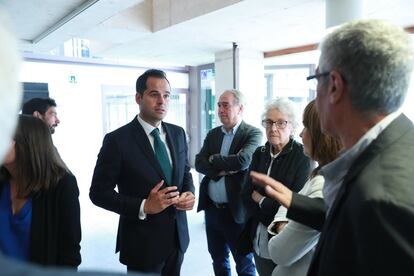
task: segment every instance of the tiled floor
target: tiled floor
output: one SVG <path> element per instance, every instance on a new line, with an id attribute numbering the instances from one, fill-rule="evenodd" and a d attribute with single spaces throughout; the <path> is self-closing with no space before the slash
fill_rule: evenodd
<path id="1" fill-rule="evenodd" d="M 83 271 L 89 270 L 126 272 L 125 266 L 119 263 L 119 255 L 114 253 L 116 234 L 118 222 L 118 215 L 107 211 L 92 205 L 88 199 L 83 201 L 81 198 L 82 210 L 82 226 L 83 230 L 82 245 L 82 263 L 78 270 Z M 185 256 L 181 272 L 181 276 L 207 276 L 214 275 L 211 263 L 211 259 L 207 249 L 204 222 L 204 212 L 196 213 L 196 205 L 193 211 L 188 212 L 188 217 L 190 236 L 190 244 Z M 194 184 L 198 183 L 198 174 L 193 172 Z M 198 190 L 195 194 L 198 195 Z M 232 261 L 233 269 L 234 265 Z"/>

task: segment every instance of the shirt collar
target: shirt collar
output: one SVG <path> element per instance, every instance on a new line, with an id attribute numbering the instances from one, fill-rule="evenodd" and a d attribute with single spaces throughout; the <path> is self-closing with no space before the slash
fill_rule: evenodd
<path id="1" fill-rule="evenodd" d="M 156 128 L 158 128 L 160 132 L 160 134 L 163 134 L 163 130 L 161 122 L 158 127 L 155 127 L 143 120 L 138 113 L 137 118 L 138 122 L 140 123 L 148 137 L 150 135 L 152 131 Z"/>
<path id="2" fill-rule="evenodd" d="M 361 137 L 356 144 L 349 149 L 345 151 L 341 151 L 340 157 L 333 161 L 334 162 L 329 163 L 322 168 L 321 171 L 331 170 L 332 167 L 335 167 L 335 164 L 345 161 L 341 159 L 352 159 L 350 160 L 356 159 L 359 154 L 366 148 L 367 148 L 370 143 L 377 138 L 382 131 L 393 121 L 402 113 L 398 111 L 389 114 L 374 126 Z"/>
<path id="3" fill-rule="evenodd" d="M 359 139 L 358 142 L 349 149 L 341 152 L 339 157 L 335 160 L 327 164 L 321 168 L 320 173 L 322 175 L 325 177 L 325 184 L 323 189 L 325 201 L 326 201 L 328 206 L 331 206 L 335 198 L 340 185 L 341 185 L 344 178 L 348 172 L 350 168 L 358 156 L 375 140 L 385 128 L 401 114 L 401 112 L 397 112 L 391 113 L 384 118 L 374 126 Z"/>
<path id="4" fill-rule="evenodd" d="M 228 131 L 223 127 L 225 126 L 221 126 L 221 129 L 224 134 L 227 134 L 234 135 L 237 131 L 242 121 L 241 119 L 230 131 Z"/>

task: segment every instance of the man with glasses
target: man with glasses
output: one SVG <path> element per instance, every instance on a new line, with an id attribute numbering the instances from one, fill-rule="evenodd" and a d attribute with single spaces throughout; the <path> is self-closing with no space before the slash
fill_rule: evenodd
<path id="1" fill-rule="evenodd" d="M 398 110 L 404 101 L 410 82 L 414 59 L 413 45 L 411 37 L 401 29 L 379 20 L 364 20 L 345 24 L 327 36 L 320 46 L 321 52 L 317 73 L 307 79 L 318 79 L 316 102 L 323 131 L 339 138 L 345 148 L 339 158 L 323 167 L 320 172 L 326 178 L 323 191 L 327 212 L 321 235 L 308 275 L 328 276 L 355 275 L 414 275 L 414 166 L 412 162 L 414 154 L 414 128 L 412 122 Z M 306 220 L 311 214 L 305 198 L 298 195 L 292 198 L 291 218 L 306 224 Z"/>
<path id="2" fill-rule="evenodd" d="M 252 254 L 242 255 L 235 251 L 239 236 L 245 226 L 246 212 L 240 196 L 244 178 L 250 163 L 253 152 L 261 142 L 262 134 L 260 130 L 242 121 L 242 114 L 245 102 L 243 94 L 236 90 L 226 90 L 220 97 L 218 103 L 218 115 L 222 125 L 213 129 L 207 134 L 202 148 L 196 156 L 195 167 L 197 171 L 205 175 L 200 185 L 198 211 L 204 210 L 208 248 L 213 261 L 214 275 L 231 275 L 231 271 L 229 259 L 229 251 L 231 251 L 236 263 L 236 268 L 239 275 L 256 275 Z"/>

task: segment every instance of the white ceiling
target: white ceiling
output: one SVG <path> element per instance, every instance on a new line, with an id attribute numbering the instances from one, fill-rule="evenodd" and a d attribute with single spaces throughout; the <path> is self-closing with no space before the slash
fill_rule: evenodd
<path id="1" fill-rule="evenodd" d="M 73 37 L 89 39 L 92 56 L 103 58 L 118 59 L 148 63 L 160 63 L 168 65 L 200 65 L 214 62 L 214 53 L 231 49 L 233 41 L 240 47 L 264 52 L 315 43 L 323 36 L 325 28 L 325 0 L 101 0 L 97 1 L 73 0 L 0 0 L 0 4 L 10 16 L 12 26 L 21 40 L 21 50 L 34 53 L 47 53 Z M 404 27 L 414 26 L 414 0 L 364 0 L 364 17 L 385 19 Z M 43 37 L 43 33 L 79 7 L 88 4 L 92 5 L 60 27 Z"/>

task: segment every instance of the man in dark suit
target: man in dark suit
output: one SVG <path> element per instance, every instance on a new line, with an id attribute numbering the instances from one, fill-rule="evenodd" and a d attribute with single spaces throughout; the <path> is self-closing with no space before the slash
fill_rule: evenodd
<path id="1" fill-rule="evenodd" d="M 139 106 L 140 114 L 128 124 L 106 135 L 97 161 L 90 190 L 90 197 L 93 203 L 106 209 L 120 214 L 116 251 L 120 251 L 120 262 L 127 266 L 128 271 L 159 273 L 163 275 L 179 275 L 183 257 L 189 243 L 189 237 L 187 224 L 186 211 L 192 209 L 195 201 L 193 183 L 188 162 L 186 137 L 183 128 L 162 121 L 167 112 L 170 98 L 170 85 L 163 71 L 152 69 L 147 71 L 137 79 L 136 88 L 136 101 Z M 117 185 L 118 191 L 114 190 Z"/>
<path id="2" fill-rule="evenodd" d="M 213 267 L 216 275 L 231 275 L 231 270 L 229 260 L 229 250 L 231 251 L 236 263 L 236 268 L 239 275 L 255 275 L 255 267 L 252 260 L 252 254 L 242 255 L 235 251 L 238 238 L 244 228 L 246 220 L 246 212 L 240 195 L 244 177 L 250 164 L 253 152 L 261 142 L 262 134 L 260 130 L 242 121 L 242 114 L 244 107 L 244 97 L 238 90 L 228 90 L 221 95 L 218 102 L 218 113 L 222 126 L 214 128 L 207 134 L 202 148 L 196 156 L 195 166 L 197 171 L 205 175 L 200 185 L 198 211 L 205 210 L 205 219 L 208 249 L 213 260 Z"/>
<path id="3" fill-rule="evenodd" d="M 316 74 L 307 78 L 318 80 L 316 101 L 323 130 L 331 135 L 339 137 L 345 149 L 338 159 L 323 167 L 320 172 L 326 178 L 323 191 L 327 212 L 320 239 L 307 275 L 329 276 L 370 275 L 414 275 L 414 167 L 412 162 L 414 154 L 414 128 L 412 122 L 403 114 L 398 111 L 404 101 L 410 81 L 414 60 L 413 44 L 409 35 L 399 28 L 378 20 L 364 20 L 346 24 L 327 36 L 321 45 L 321 54 Z M 298 214 L 302 208 L 304 224 L 307 210 L 315 211 L 315 204 L 305 205 L 301 197 L 293 196 L 291 206 L 297 220 L 302 220 Z M 315 215 L 313 222 L 324 222 Z"/>

